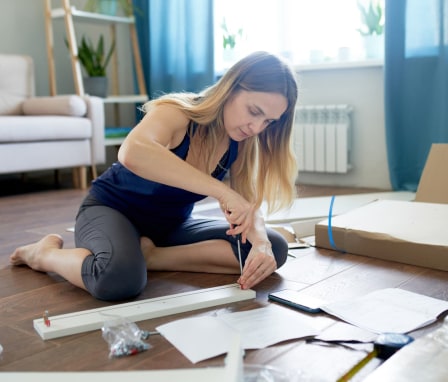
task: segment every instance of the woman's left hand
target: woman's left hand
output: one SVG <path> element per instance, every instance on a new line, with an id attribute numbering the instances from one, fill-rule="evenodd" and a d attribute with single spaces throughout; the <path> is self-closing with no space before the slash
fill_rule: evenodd
<path id="1" fill-rule="evenodd" d="M 263 242 L 254 243 L 249 253 L 243 269 L 243 272 L 238 281 L 242 289 L 249 289 L 271 275 L 278 268 L 272 251 L 270 242 L 263 241 Z"/>

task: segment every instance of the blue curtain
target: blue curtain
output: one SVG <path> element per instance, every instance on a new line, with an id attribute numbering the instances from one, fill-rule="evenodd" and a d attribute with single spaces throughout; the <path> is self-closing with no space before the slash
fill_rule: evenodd
<path id="1" fill-rule="evenodd" d="M 387 151 L 392 189 L 416 191 L 422 171 L 432 143 L 448 143 L 448 28 L 448 22 L 444 13 L 448 12 L 448 0 L 386 0 L 385 61 L 385 106 Z"/>
<path id="2" fill-rule="evenodd" d="M 432 143 L 448 143 L 448 16 L 448 0 L 386 0 L 385 61 L 385 91 L 386 139 L 391 182 L 393 189 L 415 191 Z"/>
<path id="3" fill-rule="evenodd" d="M 198 91 L 212 84 L 214 80 L 214 57 L 213 0 L 134 0 L 137 31 L 142 58 L 142 62 L 146 84 L 150 98 L 155 98 L 159 95 L 175 91 Z"/>

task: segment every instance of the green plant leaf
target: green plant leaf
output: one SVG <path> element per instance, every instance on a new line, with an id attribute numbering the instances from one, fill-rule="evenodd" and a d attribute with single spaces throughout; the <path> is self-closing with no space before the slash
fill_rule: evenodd
<path id="1" fill-rule="evenodd" d="M 362 29 L 360 28 L 357 29 L 360 34 L 365 36 L 368 35 L 377 34 L 379 35 L 383 33 L 383 28 L 382 19 L 383 11 L 381 6 L 378 2 L 374 7 L 373 1 L 370 1 L 367 7 L 366 7 L 358 0 L 357 5 L 361 15 L 361 20 L 364 25 Z"/>
<path id="2" fill-rule="evenodd" d="M 96 47 L 92 42 L 92 41 L 84 36 L 82 38 L 78 48 L 78 58 L 80 62 L 88 76 L 106 76 L 106 69 L 108 65 L 115 48 L 115 41 L 112 41 L 111 45 L 108 51 L 107 55 L 105 55 L 105 49 L 104 36 L 100 34 Z"/>

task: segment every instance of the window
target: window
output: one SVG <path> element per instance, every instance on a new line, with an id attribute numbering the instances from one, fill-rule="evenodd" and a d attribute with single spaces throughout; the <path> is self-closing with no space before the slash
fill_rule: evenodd
<path id="1" fill-rule="evenodd" d="M 357 61 L 366 59 L 363 43 L 363 39 L 357 28 L 362 28 L 361 15 L 357 2 L 368 4 L 368 0 L 221 0 L 215 0 L 215 60 L 217 68 L 223 68 L 244 55 L 256 50 L 267 50 L 285 56 L 295 64 L 305 64 L 353 60 Z M 229 49 L 229 41 L 227 41 L 227 49 L 223 47 L 223 36 L 226 34 L 234 37 L 234 49 Z M 384 0 L 373 0 L 380 3 L 384 13 Z"/>
<path id="2" fill-rule="evenodd" d="M 406 23 L 413 27 L 406 27 L 406 38 L 405 43 L 406 57 L 427 56 L 434 56 L 439 54 L 439 46 L 443 43 L 447 46 L 448 40 L 448 35 L 443 36 L 443 25 L 441 28 L 441 20 L 439 20 L 440 8 L 439 1 L 433 0 L 422 2 L 415 0 L 409 0 L 409 6 L 406 7 Z M 448 18 L 448 13 L 444 16 Z"/>

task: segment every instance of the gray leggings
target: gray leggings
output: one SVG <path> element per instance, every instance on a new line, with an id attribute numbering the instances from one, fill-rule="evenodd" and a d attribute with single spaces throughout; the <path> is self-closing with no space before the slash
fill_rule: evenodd
<path id="1" fill-rule="evenodd" d="M 235 238 L 225 233 L 229 226 L 227 221 L 199 219 L 190 218 L 161 237 L 153 237 L 150 232 L 145 232 L 134 225 L 127 217 L 117 210 L 100 204 L 88 196 L 78 212 L 75 228 L 75 246 L 88 249 L 93 253 L 86 257 L 82 266 L 82 279 L 88 291 L 98 299 L 111 301 L 128 299 L 136 296 L 145 288 L 147 281 L 147 273 L 146 264 L 140 246 L 140 237 L 144 235 L 149 237 L 158 246 L 175 246 L 216 239 L 227 240 L 231 245 L 237 259 L 238 257 L 237 243 Z M 278 267 L 284 264 L 286 260 L 288 248 L 286 240 L 274 230 L 268 229 L 268 235 Z M 242 260 L 244 264 L 251 247 L 250 243 L 241 244 Z"/>

